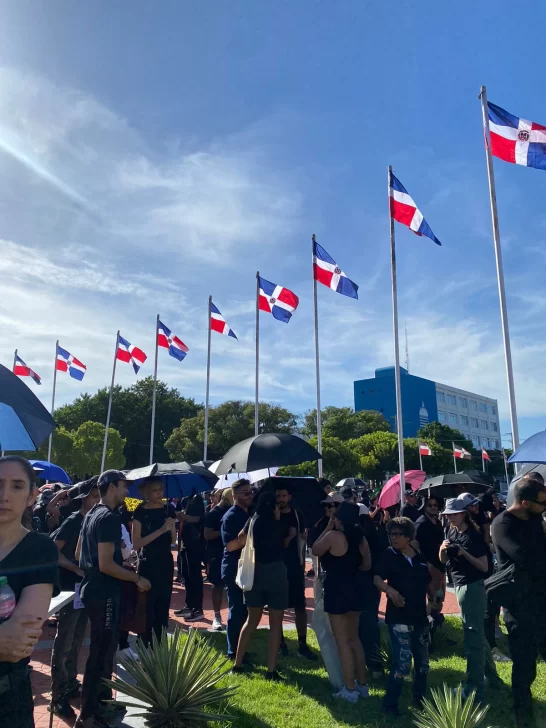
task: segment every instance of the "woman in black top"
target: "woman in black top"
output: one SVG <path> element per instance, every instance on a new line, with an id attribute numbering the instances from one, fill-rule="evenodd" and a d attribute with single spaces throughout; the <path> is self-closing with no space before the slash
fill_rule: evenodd
<path id="1" fill-rule="evenodd" d="M 476 690 L 476 697 L 479 702 L 483 702 L 485 698 L 485 677 L 493 684 L 503 685 L 497 673 L 488 642 L 485 638 L 484 623 L 487 602 L 484 584 L 484 578 L 489 569 L 488 560 L 489 547 L 486 543 L 479 528 L 474 522 L 467 511 L 467 499 L 461 497 L 448 499 L 443 513 L 450 523 L 447 539 L 443 541 L 439 552 L 440 560 L 450 568 L 461 613 L 465 653 L 467 658 L 467 679 L 463 689 L 464 694 L 468 696 L 472 690 Z"/>
<path id="2" fill-rule="evenodd" d="M 147 595 L 147 609 L 146 632 L 140 636 L 146 646 L 152 642 L 152 631 L 160 641 L 163 630 L 167 630 L 173 578 L 173 559 L 170 546 L 176 542 L 176 538 L 174 514 L 170 515 L 168 509 L 171 507 L 164 504 L 164 486 L 161 480 L 151 479 L 143 482 L 139 487 L 139 492 L 144 501 L 134 512 L 132 529 L 133 547 L 139 554 L 138 573 L 150 581 L 151 588 Z"/>
<path id="3" fill-rule="evenodd" d="M 287 571 L 284 560 L 285 545 L 291 539 L 280 519 L 280 510 L 274 493 L 266 492 L 259 496 L 255 515 L 247 523 L 239 536 L 240 542 L 245 543 L 250 532 L 255 551 L 255 564 L 253 588 L 243 594 L 248 611 L 247 621 L 242 629 L 238 644 L 234 672 L 241 672 L 243 668 L 243 661 L 251 639 L 260 622 L 264 607 L 268 606 L 269 620 L 268 662 L 266 679 L 278 682 L 282 679 L 276 671 L 276 666 L 281 639 L 283 614 L 288 605 L 288 584 Z"/>
<path id="4" fill-rule="evenodd" d="M 9 585 L 15 594 L 16 605 L 14 611 L 0 623 L 0 720 L 2 724 L 14 728 L 34 728 L 33 701 L 28 665 L 31 653 L 40 636 L 52 596 L 58 592 L 58 555 L 56 546 L 48 536 L 29 531 L 22 526 L 21 521 L 26 508 L 33 505 L 36 496 L 34 471 L 28 461 L 18 456 L 0 457 L 0 576 L 6 577 Z"/>

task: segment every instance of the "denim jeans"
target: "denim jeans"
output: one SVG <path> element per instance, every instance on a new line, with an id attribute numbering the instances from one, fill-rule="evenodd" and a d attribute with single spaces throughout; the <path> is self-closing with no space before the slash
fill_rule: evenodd
<path id="1" fill-rule="evenodd" d="M 226 631 L 227 639 L 227 655 L 235 657 L 240 634 L 243 626 L 246 621 L 248 614 L 247 608 L 244 602 L 244 595 L 242 590 L 237 586 L 234 577 L 225 579 L 227 590 L 229 608 Z"/>
<path id="2" fill-rule="evenodd" d="M 61 609 L 52 654 L 51 664 L 52 684 L 52 693 L 55 700 L 61 697 L 73 687 L 78 674 L 77 667 L 78 656 L 86 631 L 88 620 L 88 616 L 85 609 L 74 609 L 72 602 Z"/>
<path id="3" fill-rule="evenodd" d="M 384 699 L 384 705 L 389 708 L 396 707 L 402 691 L 404 678 L 410 674 L 412 658 L 414 663 L 413 699 L 417 703 L 421 701 L 425 694 L 427 686 L 427 677 L 429 670 L 429 659 L 428 650 L 430 639 L 430 630 L 429 626 L 418 627 L 394 624 L 388 626 L 392 653 L 391 671 L 388 680 L 386 693 Z"/>
<path id="4" fill-rule="evenodd" d="M 378 614 L 380 599 L 380 593 L 374 586 L 372 592 L 370 589 L 370 594 L 361 613 L 359 621 L 359 637 L 363 647 L 365 655 L 367 668 L 371 671 L 381 671 L 383 667 L 381 655 L 380 636 L 380 630 L 378 620 Z"/>

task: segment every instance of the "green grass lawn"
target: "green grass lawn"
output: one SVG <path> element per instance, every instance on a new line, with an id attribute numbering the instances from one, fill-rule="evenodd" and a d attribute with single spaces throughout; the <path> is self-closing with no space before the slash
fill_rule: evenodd
<path id="1" fill-rule="evenodd" d="M 248 651 L 256 668 L 244 675 L 227 675 L 220 684 L 236 684 L 238 691 L 228 707 L 235 728 L 348 728 L 352 727 L 373 728 L 397 727 L 410 728 L 414 724 L 408 706 L 411 697 L 409 684 L 406 686 L 400 708 L 407 713 L 399 719 L 385 719 L 381 712 L 381 700 L 384 693 L 384 680 L 371 684 L 371 697 L 354 705 L 332 698 L 332 689 L 322 662 L 310 663 L 296 657 L 297 643 L 295 632 L 287 632 L 286 636 L 292 657 L 279 660 L 279 671 L 287 680 L 286 684 L 272 684 L 264 680 L 268 630 L 259 630 Z M 449 617 L 439 637 L 437 647 L 431 658 L 431 670 L 429 676 L 429 687 L 441 686 L 444 681 L 455 688 L 464 678 L 465 668 L 462 646 L 462 632 L 459 619 Z M 491 706 L 484 727 L 512 728 L 510 683 L 511 663 L 504 663 L 497 666 L 506 688 L 488 693 Z M 539 728 L 546 728 L 546 665 L 541 662 L 538 666 L 538 676 L 533 689 Z M 212 644 L 223 651 L 225 643 L 225 635 L 211 635 Z M 314 633 L 309 631 L 309 644 L 318 651 Z M 456 640 L 456 646 L 447 645 L 446 638 Z"/>

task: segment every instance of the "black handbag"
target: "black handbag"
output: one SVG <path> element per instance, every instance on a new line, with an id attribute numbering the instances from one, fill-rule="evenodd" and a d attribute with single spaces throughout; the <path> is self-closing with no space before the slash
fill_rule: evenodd
<path id="1" fill-rule="evenodd" d="M 516 584 L 516 565 L 511 563 L 508 567 L 496 572 L 486 579 L 484 583 L 487 596 L 490 601 L 497 607 L 508 607 L 514 604 L 518 591 L 518 587 Z"/>

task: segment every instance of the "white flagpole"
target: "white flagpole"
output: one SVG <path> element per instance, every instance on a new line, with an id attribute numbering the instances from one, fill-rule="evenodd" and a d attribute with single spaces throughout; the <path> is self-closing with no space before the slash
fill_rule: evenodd
<path id="1" fill-rule="evenodd" d="M 57 365 L 58 346 L 59 342 L 57 339 L 55 350 L 54 370 L 53 383 L 52 399 L 51 414 L 53 418 L 55 406 L 56 387 L 57 375 L 57 370 L 56 363 Z M 48 446 L 48 454 L 47 458 L 48 462 L 51 462 L 52 442 L 52 437 L 53 433 L 51 433 L 49 437 Z"/>
<path id="2" fill-rule="evenodd" d="M 454 469 L 456 475 L 457 473 L 457 464 L 455 452 L 455 446 L 453 441 L 452 443 L 452 447 L 454 464 Z"/>
<path id="3" fill-rule="evenodd" d="M 211 314 L 212 296 L 209 296 L 208 303 L 208 334 L 207 357 L 206 384 L 205 412 L 204 435 L 204 449 L 203 460 L 207 460 L 208 450 L 208 436 L 209 414 L 210 375 L 211 355 Z"/>
<path id="4" fill-rule="evenodd" d="M 507 310 L 502 255 L 499 226 L 495 183 L 490 141 L 488 108 L 487 103 L 486 87 L 482 85 L 480 93 L 486 152 L 487 170 L 489 186 L 493 233 L 496 262 L 501 318 L 508 385 L 510 415 L 514 444 L 515 448 L 519 447 L 519 432 L 517 416 L 513 370 Z"/>
<path id="5" fill-rule="evenodd" d="M 15 372 L 16 363 L 17 359 L 18 349 L 15 349 L 14 353 L 13 370 L 11 371 Z"/>
<path id="6" fill-rule="evenodd" d="M 503 455 L 504 465 L 506 478 L 507 486 L 509 486 L 509 478 L 508 471 L 506 454 L 504 450 L 505 449 L 502 449 Z"/>
<path id="7" fill-rule="evenodd" d="M 116 343 L 115 350 L 111 384 L 108 404 L 106 425 L 105 429 L 105 433 L 101 463 L 101 473 L 104 472 L 105 466 L 107 447 L 109 425 L 110 425 L 111 410 L 112 404 L 113 390 L 115 379 L 118 345 L 119 347 L 119 337 L 120 333 L 118 329 L 116 336 Z"/>
<path id="8" fill-rule="evenodd" d="M 320 375 L 319 341 L 318 324 L 318 307 L 317 284 L 314 272 L 314 266 L 313 255 L 315 239 L 315 233 L 312 236 L 312 268 L 313 290 L 314 312 L 315 359 L 316 365 L 316 415 L 317 437 L 317 449 L 322 455 L 322 431 L 321 408 Z M 323 477 L 323 464 L 322 459 L 318 459 L 318 473 L 319 477 Z"/>
<path id="9" fill-rule="evenodd" d="M 260 293 L 259 282 L 259 271 L 256 274 L 256 334 L 255 332 L 256 340 L 256 361 L 255 384 L 255 436 L 259 435 L 259 297 Z"/>
<path id="10" fill-rule="evenodd" d="M 155 362 L 154 367 L 154 377 L 152 401 L 151 429 L 150 444 L 149 464 L 152 465 L 153 461 L 155 426 L 156 403 L 157 383 L 158 359 L 158 343 L 159 323 L 160 317 L 158 313 L 156 320 Z"/>
<path id="11" fill-rule="evenodd" d="M 483 447 L 482 449 L 482 471 L 486 472 L 485 461 L 483 450 Z"/>
<path id="12" fill-rule="evenodd" d="M 395 239 L 394 219 L 391 213 L 391 204 L 390 199 L 392 166 L 388 165 L 388 195 L 390 230 L 391 268 L 392 294 L 394 347 L 395 367 L 396 411 L 396 418 L 398 441 L 401 507 L 404 505 L 405 481 L 405 474 L 402 409 L 399 345 L 397 291 L 396 262 Z"/>
<path id="13" fill-rule="evenodd" d="M 420 440 L 418 440 L 418 450 L 419 454 L 420 470 L 423 471 L 423 463 L 422 458 L 420 444 L 421 446 Z"/>

